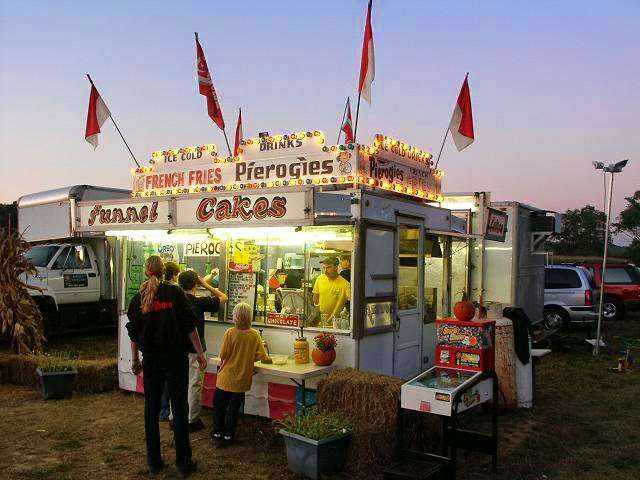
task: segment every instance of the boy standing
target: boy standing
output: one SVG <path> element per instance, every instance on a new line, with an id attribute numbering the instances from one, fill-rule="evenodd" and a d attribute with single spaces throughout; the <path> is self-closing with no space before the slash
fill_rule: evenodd
<path id="1" fill-rule="evenodd" d="M 221 305 L 227 302 L 227 296 L 216 288 L 212 287 L 204 282 L 195 271 L 188 270 L 179 274 L 178 281 L 180 287 L 184 290 L 197 318 L 196 325 L 202 344 L 203 351 L 207 351 L 204 336 L 204 312 L 216 313 Z M 189 353 L 189 372 L 188 393 L 189 415 L 189 428 L 191 432 L 200 430 L 205 426 L 199 416 L 202 409 L 202 376 L 197 364 L 197 358 L 194 352 Z M 196 288 L 198 285 L 210 291 L 213 296 L 195 297 Z"/>
<path id="2" fill-rule="evenodd" d="M 214 429 L 211 434 L 213 441 L 223 446 L 230 445 L 233 441 L 240 407 L 246 391 L 250 390 L 254 371 L 254 362 L 267 357 L 260 334 L 251 327 L 251 323 L 253 312 L 251 307 L 246 303 L 239 303 L 234 307 L 233 318 L 235 326 L 227 330 L 223 337 L 220 353 L 221 363 L 218 372 L 215 397 L 214 414 Z"/>
<path id="3" fill-rule="evenodd" d="M 177 281 L 180 270 L 178 264 L 172 261 L 167 261 L 163 263 L 165 268 L 164 280 L 177 286 Z M 166 383 L 162 395 L 161 402 L 160 421 L 171 421 L 171 413 L 169 396 L 169 392 Z"/>

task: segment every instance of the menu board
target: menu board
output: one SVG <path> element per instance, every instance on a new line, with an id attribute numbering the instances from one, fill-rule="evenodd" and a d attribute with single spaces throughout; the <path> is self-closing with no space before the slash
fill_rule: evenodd
<path id="1" fill-rule="evenodd" d="M 227 314 L 227 319 L 233 321 L 233 310 L 236 305 L 243 302 L 249 304 L 253 311 L 255 308 L 257 289 L 257 272 L 247 272 L 229 271 L 228 291 Z"/>

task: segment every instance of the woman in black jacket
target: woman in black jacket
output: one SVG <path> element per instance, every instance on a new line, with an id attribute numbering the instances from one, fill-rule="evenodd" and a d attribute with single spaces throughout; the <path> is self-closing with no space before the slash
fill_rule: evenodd
<path id="1" fill-rule="evenodd" d="M 152 473 L 157 473 L 164 467 L 160 450 L 159 416 L 162 392 L 166 380 L 173 412 L 174 440 L 176 452 L 176 462 L 179 473 L 184 477 L 196 470 L 196 463 L 192 461 L 189 436 L 187 392 L 188 380 L 188 352 L 191 346 L 195 349 L 199 365 L 203 370 L 206 366 L 206 360 L 195 325 L 196 317 L 183 291 L 177 286 L 163 281 L 164 265 L 160 256 L 154 255 L 147 259 L 145 272 L 148 278 L 140 287 L 139 293 L 133 298 L 129 306 L 127 328 L 131 342 L 134 374 L 144 373 L 145 409 L 145 429 L 148 465 Z M 143 353 L 142 365 L 139 359 L 139 350 Z"/>

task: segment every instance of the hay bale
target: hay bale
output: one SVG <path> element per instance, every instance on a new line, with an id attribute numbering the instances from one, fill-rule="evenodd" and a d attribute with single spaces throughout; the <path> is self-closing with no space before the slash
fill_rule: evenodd
<path id="1" fill-rule="evenodd" d="M 91 393 L 96 393 L 114 390 L 118 388 L 117 367 L 117 359 L 85 360 L 70 360 L 62 358 L 28 355 L 6 354 L 8 355 L 0 355 L 0 382 L 31 386 L 35 388 L 39 388 L 39 379 L 36 372 L 37 366 L 54 365 L 70 365 L 75 367 L 78 371 L 74 386 L 74 392 Z"/>
<path id="2" fill-rule="evenodd" d="M 337 411 L 353 425 L 353 434 L 348 454 L 347 471 L 356 478 L 369 478 L 373 475 L 378 475 L 382 467 L 390 462 L 395 452 L 400 390 L 403 381 L 399 378 L 347 369 L 333 371 L 328 378 L 319 383 L 317 393 L 318 408 L 323 411 Z"/>
<path id="3" fill-rule="evenodd" d="M 322 411 L 336 411 L 353 425 L 353 434 L 348 454 L 347 471 L 355 478 L 379 478 L 383 467 L 391 463 L 396 452 L 399 417 L 399 404 L 401 388 L 404 381 L 400 378 L 349 369 L 341 369 L 333 372 L 318 385 L 317 396 L 318 409 Z M 423 451 L 437 451 L 440 445 L 441 421 L 436 415 L 426 415 L 419 412 L 404 411 L 404 446 Z"/>

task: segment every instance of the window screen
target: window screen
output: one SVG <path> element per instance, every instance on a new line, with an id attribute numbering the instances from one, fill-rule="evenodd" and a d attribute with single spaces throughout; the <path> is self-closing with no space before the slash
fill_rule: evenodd
<path id="1" fill-rule="evenodd" d="M 57 258 L 54 264 L 54 269 L 87 269 L 91 268 L 89 256 L 85 247 L 82 247 L 84 259 L 80 259 L 80 254 L 76 252 L 75 247 L 70 246 L 64 248 Z"/>
<path id="2" fill-rule="evenodd" d="M 557 289 L 580 288 L 582 285 L 579 275 L 574 270 L 566 269 L 559 269 L 547 268 L 545 271 L 545 289 Z"/>
<path id="3" fill-rule="evenodd" d="M 633 283 L 632 277 L 631 277 L 629 272 L 624 268 L 607 268 L 605 274 L 605 283 L 618 284 L 628 284 Z"/>

